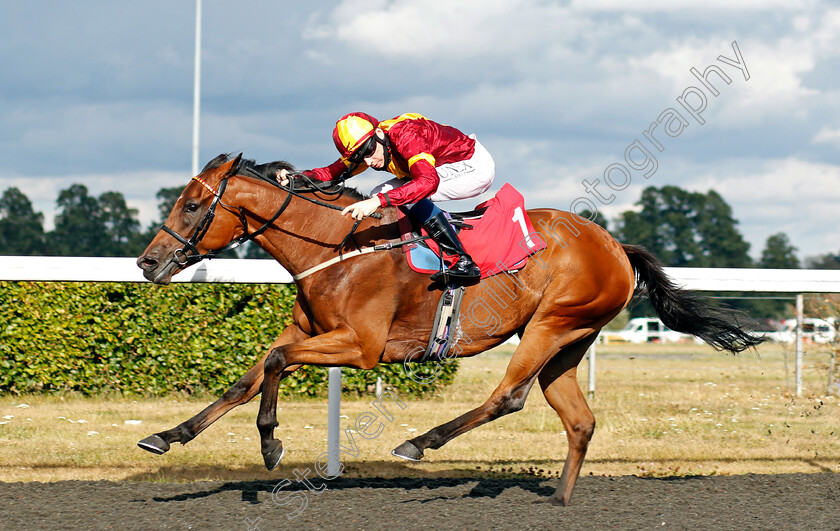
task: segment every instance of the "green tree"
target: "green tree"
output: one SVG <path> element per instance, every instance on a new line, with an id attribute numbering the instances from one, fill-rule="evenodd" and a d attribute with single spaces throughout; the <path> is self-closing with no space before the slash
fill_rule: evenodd
<path id="1" fill-rule="evenodd" d="M 750 267 L 752 262 L 748 254 L 749 246 L 737 229 L 737 221 L 733 218 L 731 208 L 718 193 L 712 190 L 707 193 L 690 192 L 674 186 L 665 186 L 661 188 L 651 187 L 646 188 L 637 204 L 642 208 L 638 211 L 626 211 L 619 217 L 617 230 L 613 231 L 620 241 L 645 247 L 656 255 L 668 266 L 689 267 Z M 653 309 L 646 300 L 631 308 L 631 316 L 653 315 Z M 749 313 L 754 313 L 755 309 L 750 301 L 734 301 L 731 305 Z M 730 296 L 738 294 L 726 293 Z"/>
<path id="2" fill-rule="evenodd" d="M 743 268 L 752 266 L 752 260 L 748 254 L 750 245 L 743 237 L 737 228 L 738 221 L 734 219 L 731 208 L 716 191 L 711 190 L 705 194 L 695 194 L 699 208 L 698 225 L 696 233 L 700 241 L 700 254 L 703 258 L 697 262 L 697 267 L 728 267 Z M 704 266 L 699 264 L 705 262 Z"/>
<path id="3" fill-rule="evenodd" d="M 240 253 L 242 258 L 251 259 L 274 259 L 260 248 L 257 244 L 251 241 L 245 243 L 242 247 L 244 251 Z"/>
<path id="4" fill-rule="evenodd" d="M 829 253 L 810 257 L 805 259 L 805 268 L 810 269 L 821 269 L 825 270 L 836 269 L 840 269 L 840 253 Z"/>
<path id="5" fill-rule="evenodd" d="M 139 232 L 139 223 L 136 219 L 137 210 L 128 207 L 122 195 L 117 192 L 105 192 L 98 198 L 89 195 L 87 187 L 80 184 L 74 184 L 69 188 L 60 192 L 57 201 L 59 212 L 56 217 L 55 229 L 47 235 L 51 254 L 62 256 L 136 256 L 142 248 Z"/>
<path id="6" fill-rule="evenodd" d="M 106 240 L 104 243 L 103 256 L 118 255 L 136 255 L 143 251 L 143 244 L 140 239 L 140 234 L 139 230 L 140 224 L 137 218 L 138 213 L 137 209 L 129 208 L 122 194 L 117 192 L 105 192 L 99 196 L 100 221 L 104 226 L 104 231 Z"/>
<path id="7" fill-rule="evenodd" d="M 646 188 L 637 204 L 642 208 L 639 212 L 627 211 L 621 214 L 616 235 L 621 241 L 645 247 L 659 257 L 667 266 L 709 267 L 747 267 L 752 264 L 748 254 L 749 246 L 737 229 L 737 221 L 733 218 L 731 208 L 716 191 L 710 191 L 705 194 L 687 191 L 674 186 L 665 186 L 661 188 L 651 187 Z"/>
<path id="8" fill-rule="evenodd" d="M 59 211 L 55 219 L 55 229 L 47 235 L 50 246 L 50 254 L 62 256 L 99 256 L 101 243 L 106 239 L 104 228 L 99 222 L 99 204 L 95 197 L 91 197 L 86 186 L 79 184 L 74 184 L 69 188 L 60 192 L 56 203 Z"/>
<path id="9" fill-rule="evenodd" d="M 184 188 L 181 187 L 160 188 L 156 194 L 158 201 L 158 219 L 150 224 L 146 230 L 141 233 L 138 237 L 140 243 L 138 254 L 142 253 L 143 249 L 150 243 L 165 222 L 174 206 L 174 205 Z"/>
<path id="10" fill-rule="evenodd" d="M 0 255 L 40 255 L 44 253 L 45 247 L 45 239 L 43 227 L 43 214 L 34 212 L 32 204 L 25 194 L 15 187 L 11 187 L 5 191 L 0 199 Z"/>
<path id="11" fill-rule="evenodd" d="M 758 264 L 762 268 L 789 269 L 795 269 L 800 268 L 800 263 L 795 254 L 797 250 L 790 242 L 786 234 L 782 233 L 778 233 L 771 236 L 767 239 Z"/>
<path id="12" fill-rule="evenodd" d="M 778 233 L 770 236 L 766 241 L 765 247 L 757 264 L 759 268 L 790 269 L 795 269 L 800 267 L 799 259 L 795 255 L 796 249 L 790 242 L 786 234 Z M 753 297 L 767 297 L 751 301 L 751 314 L 757 317 L 771 319 L 782 319 L 794 314 L 793 298 L 785 294 L 773 293 L 753 293 Z"/>

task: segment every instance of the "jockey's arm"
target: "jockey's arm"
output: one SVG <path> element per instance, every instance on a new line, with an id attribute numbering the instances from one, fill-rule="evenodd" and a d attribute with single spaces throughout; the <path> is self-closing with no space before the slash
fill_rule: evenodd
<path id="1" fill-rule="evenodd" d="M 329 181 L 337 179 L 346 172 L 348 171 L 349 167 L 341 158 L 329 165 L 325 167 L 302 171 L 303 174 L 311 178 L 321 181 Z M 276 178 L 280 184 L 284 186 L 288 185 L 288 171 L 284 169 L 276 173 Z M 353 177 L 368 168 L 365 164 L 359 164 L 352 173 Z"/>
<path id="2" fill-rule="evenodd" d="M 354 219 L 360 220 L 370 215 L 380 207 L 401 205 L 418 201 L 432 195 L 437 189 L 439 182 L 439 178 L 435 169 L 428 161 L 424 160 L 412 165 L 411 170 L 412 179 L 405 184 L 395 189 L 350 205 L 343 210 L 342 214 L 349 214 Z"/>
<path id="3" fill-rule="evenodd" d="M 435 168 L 428 160 L 422 159 L 417 159 L 410 167 L 411 180 L 399 187 L 386 193 L 382 193 L 378 194 L 381 206 L 394 206 L 413 203 L 430 196 L 435 193 L 440 183 L 439 177 Z"/>

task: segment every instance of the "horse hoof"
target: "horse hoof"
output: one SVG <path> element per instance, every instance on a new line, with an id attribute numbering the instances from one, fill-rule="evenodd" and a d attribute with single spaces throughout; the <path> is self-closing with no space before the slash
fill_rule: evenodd
<path id="1" fill-rule="evenodd" d="M 422 450 L 409 441 L 405 441 L 405 442 L 392 451 L 392 455 L 411 461 L 420 461 L 424 455 Z"/>
<path id="2" fill-rule="evenodd" d="M 265 465 L 269 471 L 274 469 L 279 463 L 282 459 L 285 453 L 285 449 L 280 441 L 277 441 L 273 449 L 268 452 L 263 454 Z"/>
<path id="3" fill-rule="evenodd" d="M 559 497 L 552 496 L 542 501 L 549 503 L 549 504 L 553 506 L 560 506 L 564 507 L 570 505 L 569 501 L 567 501 Z"/>
<path id="4" fill-rule="evenodd" d="M 157 435 L 153 435 L 143 439 L 137 443 L 139 447 L 150 452 L 158 455 L 162 455 L 170 449 L 170 446 L 167 442 Z"/>

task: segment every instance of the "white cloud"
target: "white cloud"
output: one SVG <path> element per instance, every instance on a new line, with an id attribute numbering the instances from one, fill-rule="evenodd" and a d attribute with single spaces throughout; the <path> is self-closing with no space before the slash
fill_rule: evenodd
<path id="1" fill-rule="evenodd" d="M 672 89 L 677 95 L 689 86 L 701 87 L 700 82 L 688 72 L 692 66 L 702 73 L 708 65 L 718 65 L 733 81 L 728 85 L 715 74 L 710 74 L 710 81 L 721 93 L 720 97 L 709 96 L 709 115 L 718 115 L 714 122 L 716 128 L 742 128 L 758 125 L 779 117 L 803 121 L 837 112 L 836 99 L 831 91 L 836 90 L 836 83 L 825 83 L 815 86 L 805 82 L 805 77 L 813 72 L 820 61 L 840 55 L 840 10 L 826 8 L 814 2 L 805 2 L 804 13 L 774 27 L 775 36 L 743 30 L 724 36 L 720 31 L 701 36 L 694 35 L 671 37 L 671 45 L 655 51 L 639 59 L 630 59 L 631 64 L 652 70 L 671 83 Z M 719 60 L 719 56 L 737 60 L 731 42 L 736 42 L 751 77 L 747 81 L 738 69 Z"/>
<path id="2" fill-rule="evenodd" d="M 744 202 L 752 202 L 760 209 L 767 205 L 787 206 L 790 213 L 798 212 L 800 216 L 805 214 L 802 208 L 791 201 L 792 196 L 810 203 L 819 202 L 832 202 L 836 204 L 840 199 L 840 166 L 829 164 L 812 162 L 795 158 L 773 160 L 749 161 L 734 172 L 727 171 L 725 167 L 708 173 L 693 181 L 693 185 L 703 188 L 713 188 L 727 197 Z M 837 210 L 840 217 L 840 209 Z"/>
<path id="3" fill-rule="evenodd" d="M 681 0 L 677 2 L 672 0 L 651 0 L 631 2 L 624 0 L 572 0 L 570 7 L 575 10 L 590 11 L 618 11 L 622 12 L 635 11 L 651 12 L 696 11 L 764 11 L 769 9 L 787 11 L 803 9 L 815 5 L 817 0 Z"/>
<path id="4" fill-rule="evenodd" d="M 496 159 L 498 184 L 509 180 L 526 195 L 527 205 L 566 208 L 582 193 L 581 180 L 598 178 L 650 124 L 689 85 L 700 86 L 688 69 L 717 64 L 733 79 L 730 85 L 714 80 L 722 95 L 709 99 L 704 127 L 693 122 L 680 138 L 666 139 L 655 178 L 634 183 L 601 211 L 611 217 L 632 206 L 645 186 L 675 185 L 700 191 L 716 188 L 732 206 L 756 252 L 767 231 L 784 231 L 808 251 L 832 244 L 836 200 L 840 105 L 837 68 L 840 63 L 840 9 L 816 0 L 708 0 L 628 2 L 620 0 L 574 0 L 570 3 L 535 0 L 317 0 L 288 6 L 279 18 L 275 2 L 251 0 L 242 5 L 206 5 L 201 163 L 220 152 L 241 151 L 260 162 L 285 157 L 301 167 L 328 164 L 336 156 L 329 133 L 336 117 L 355 109 L 366 110 L 383 119 L 411 110 L 477 134 Z M 191 115 L 192 5 L 159 4 L 153 9 L 82 2 L 70 9 L 41 10 L 20 2 L 0 24 L 9 43 L 20 43 L 13 53 L 0 45 L 0 63 L 10 82 L 0 87 L 0 151 L 6 166 L 0 174 L 0 188 L 19 186 L 50 219 L 57 192 L 79 181 L 95 194 L 116 189 L 148 220 L 157 216 L 154 194 L 160 187 L 184 184 L 188 170 Z M 732 40 L 738 42 L 751 77 L 719 62 L 717 56 L 733 57 Z M 389 176 L 370 171 L 353 183 L 365 192 Z M 68 30 L 86 23 L 109 29 L 104 42 L 94 33 Z M 68 36 L 58 47 L 30 34 L 36 25 L 44 34 Z M 247 18 L 251 31 L 230 34 L 230 22 Z M 163 9 L 169 13 L 162 27 L 154 14 Z"/>
<path id="5" fill-rule="evenodd" d="M 421 2 L 410 0 L 344 0 L 328 15 L 326 21 L 319 21 L 303 35 L 315 39 L 336 39 L 357 48 L 392 57 L 408 57 L 426 59 L 437 56 L 444 58 L 483 56 L 487 57 L 497 53 L 507 56 L 516 53 L 545 46 L 549 32 L 553 33 L 555 42 L 563 42 L 574 36 L 581 28 L 576 28 L 568 10 L 560 6 L 523 0 L 428 0 Z M 371 65 L 371 71 L 375 72 L 375 65 Z"/>
<path id="6" fill-rule="evenodd" d="M 786 159 L 742 161 L 729 167 L 711 169 L 690 182 L 688 188 L 700 191 L 716 190 L 733 208 L 735 218 L 741 221 L 739 226 L 747 239 L 753 243 L 752 255 L 757 255 L 766 238 L 778 232 L 785 232 L 800 250 L 800 256 L 809 256 L 827 252 L 835 252 L 840 246 L 840 233 L 834 229 L 840 225 L 840 209 L 836 208 L 840 201 L 840 165 L 812 162 L 792 157 Z"/>
<path id="7" fill-rule="evenodd" d="M 817 133 L 813 138 L 812 141 L 816 143 L 827 144 L 834 144 L 840 147 L 840 129 L 833 129 L 823 126 Z"/>
<path id="8" fill-rule="evenodd" d="M 786 39 L 769 43 L 749 39 L 731 40 L 714 37 L 700 41 L 692 39 L 676 43 L 667 51 L 657 51 L 637 60 L 631 59 L 631 64 L 651 69 L 670 82 L 675 97 L 690 87 L 698 87 L 706 93 L 708 104 L 705 116 L 717 115 L 723 118 L 712 120 L 716 128 L 734 124 L 739 127 L 764 120 L 770 116 L 802 114 L 812 105 L 819 91 L 803 86 L 803 75 L 813 70 L 816 62 L 812 43 L 802 40 Z M 693 67 L 702 75 L 709 66 L 716 66 L 730 79 L 729 84 L 715 72 L 709 70 L 708 81 L 721 94 L 715 98 L 689 70 Z M 742 64 L 747 72 L 718 59 L 720 56 Z M 742 58 L 739 62 L 735 49 L 736 45 Z"/>

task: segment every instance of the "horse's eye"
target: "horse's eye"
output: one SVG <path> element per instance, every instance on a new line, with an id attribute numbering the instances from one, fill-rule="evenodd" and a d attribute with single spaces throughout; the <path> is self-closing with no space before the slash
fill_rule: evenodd
<path id="1" fill-rule="evenodd" d="M 199 204 L 194 202 L 188 202 L 184 207 L 184 211 L 187 213 L 192 213 L 196 212 L 199 208 Z"/>

